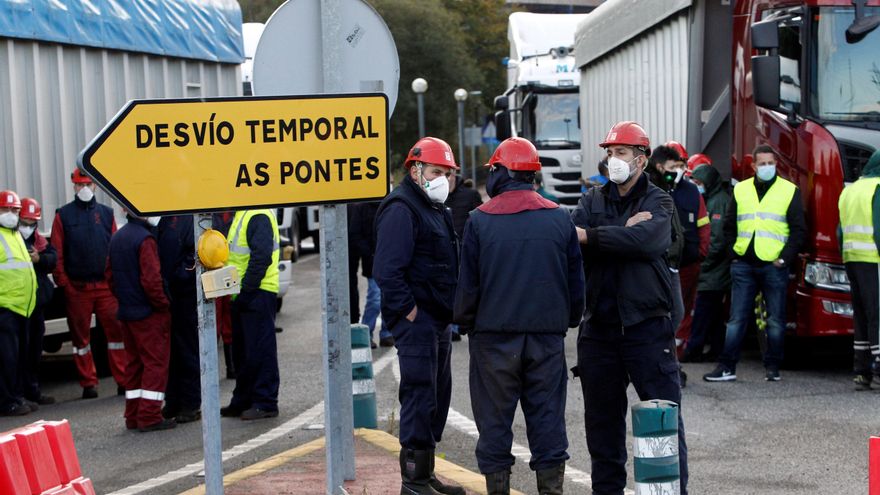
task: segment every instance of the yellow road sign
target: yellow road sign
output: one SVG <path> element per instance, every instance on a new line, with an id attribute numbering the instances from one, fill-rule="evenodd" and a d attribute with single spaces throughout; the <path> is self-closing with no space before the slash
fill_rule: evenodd
<path id="1" fill-rule="evenodd" d="M 124 205 L 140 216 L 173 214 L 309 204 L 336 203 L 379 199 L 387 195 L 389 178 L 388 103 L 384 93 L 312 96 L 141 100 L 130 101 L 80 155 L 78 164 L 100 185 Z"/>

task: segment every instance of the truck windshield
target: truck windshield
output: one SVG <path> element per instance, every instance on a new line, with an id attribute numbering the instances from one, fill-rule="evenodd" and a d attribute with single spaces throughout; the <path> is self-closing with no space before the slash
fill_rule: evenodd
<path id="1" fill-rule="evenodd" d="M 812 102 L 812 111 L 818 118 L 837 121 L 880 121 L 880 59 L 877 54 L 880 43 L 880 29 L 875 30 L 856 43 L 847 43 L 845 32 L 854 19 L 854 9 L 850 7 L 823 7 L 813 16 L 816 57 Z M 865 7 L 865 15 L 880 15 L 880 7 Z"/>
<path id="2" fill-rule="evenodd" d="M 554 148 L 580 148 L 580 133 L 578 122 L 578 92 L 571 93 L 532 93 L 529 103 L 531 127 L 534 136 L 533 141 L 537 148 L 541 149 Z"/>

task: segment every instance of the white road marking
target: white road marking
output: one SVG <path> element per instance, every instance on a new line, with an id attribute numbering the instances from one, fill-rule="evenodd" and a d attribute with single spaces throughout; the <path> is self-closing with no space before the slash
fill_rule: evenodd
<path id="1" fill-rule="evenodd" d="M 324 403 L 323 400 L 294 418 L 271 430 L 222 452 L 222 460 L 227 461 L 265 445 L 272 441 L 285 436 L 295 430 L 312 425 L 316 420 L 320 420 L 323 415 Z M 204 462 L 200 461 L 188 465 L 155 478 L 113 492 L 108 495 L 132 495 L 144 492 L 189 476 L 197 476 L 204 468 Z M 392 362 L 396 362 L 396 353 L 390 351 L 373 364 L 374 375 L 379 373 Z"/>

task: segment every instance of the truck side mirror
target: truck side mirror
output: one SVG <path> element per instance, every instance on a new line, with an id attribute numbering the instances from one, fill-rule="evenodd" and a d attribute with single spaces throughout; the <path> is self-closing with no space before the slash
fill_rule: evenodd
<path id="1" fill-rule="evenodd" d="M 777 20 L 767 20 L 752 24 L 751 28 L 752 48 L 760 50 L 771 50 L 779 48 L 779 26 Z"/>
<path id="2" fill-rule="evenodd" d="M 505 110 L 501 110 L 494 113 L 494 120 L 496 132 L 496 139 L 500 142 L 505 140 L 511 137 L 510 120 L 510 114 Z"/>
<path id="3" fill-rule="evenodd" d="M 494 109 L 497 111 L 504 111 L 508 110 L 509 106 L 509 101 L 507 96 L 502 95 L 495 97 L 494 102 Z"/>
<path id="4" fill-rule="evenodd" d="M 761 107 L 773 110 L 780 110 L 780 59 L 778 55 L 760 55 L 751 58 L 752 68 L 752 82 L 755 104 Z"/>

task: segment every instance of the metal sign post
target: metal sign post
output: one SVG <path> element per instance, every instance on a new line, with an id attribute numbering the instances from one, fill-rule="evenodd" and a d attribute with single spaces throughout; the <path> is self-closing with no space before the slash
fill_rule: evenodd
<path id="1" fill-rule="evenodd" d="M 195 264 L 197 293 L 197 307 L 199 327 L 199 346 L 202 423 L 206 495 L 223 495 L 222 449 L 220 415 L 216 314 L 214 301 L 207 301 L 204 296 L 204 290 L 200 282 L 203 271 L 202 265 L 196 260 Z M 211 225 L 212 216 L 201 212 L 193 217 L 194 240 L 198 240 L 201 235 L 206 229 L 204 225 Z"/>
<path id="2" fill-rule="evenodd" d="M 320 215 L 321 278 L 322 282 L 323 336 L 324 378 L 325 382 L 326 490 L 329 495 L 344 494 L 344 479 L 353 480 L 355 476 L 353 433 L 353 417 L 350 318 L 348 282 L 347 213 L 345 205 L 332 205 L 321 206 Z M 323 62 L 323 93 L 333 93 L 342 90 L 342 73 L 338 70 L 341 58 L 340 47 L 337 41 L 341 36 L 340 9 L 340 0 L 321 0 L 321 50 Z"/>

